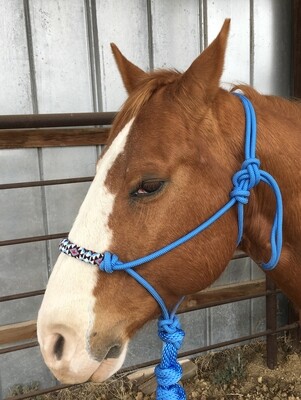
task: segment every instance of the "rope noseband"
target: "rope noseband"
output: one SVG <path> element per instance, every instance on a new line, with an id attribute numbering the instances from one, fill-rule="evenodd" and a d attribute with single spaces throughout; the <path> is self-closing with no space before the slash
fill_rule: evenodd
<path id="1" fill-rule="evenodd" d="M 161 362 L 155 369 L 157 381 L 157 400 L 186 400 L 185 391 L 179 383 L 182 375 L 182 369 L 177 360 L 177 355 L 182 343 L 185 334 L 180 325 L 176 312 L 180 302 L 175 307 L 173 311 L 169 312 L 161 296 L 134 268 L 151 261 L 165 254 L 189 240 L 207 228 L 228 211 L 231 207 L 237 203 L 238 209 L 238 236 L 237 245 L 242 240 L 243 230 L 244 205 L 248 203 L 251 189 L 262 181 L 269 185 L 274 192 L 276 200 L 276 210 L 270 238 L 271 246 L 271 257 L 268 262 L 261 265 L 264 270 L 271 270 L 276 266 L 280 257 L 282 245 L 282 227 L 283 211 L 281 194 L 278 184 L 270 174 L 260 169 L 260 163 L 256 156 L 256 115 L 251 102 L 243 94 L 233 93 L 240 98 L 244 106 L 246 123 L 245 134 L 245 159 L 240 170 L 233 175 L 233 188 L 230 194 L 230 200 L 212 216 L 192 231 L 166 246 L 144 257 L 124 263 L 119 260 L 117 255 L 106 252 L 102 254 L 88 250 L 73 243 L 67 239 L 62 240 L 59 248 L 61 252 L 90 264 L 98 266 L 100 270 L 109 273 L 116 271 L 125 271 L 147 290 L 154 298 L 160 306 L 162 314 L 158 321 L 158 334 L 163 343 Z"/>

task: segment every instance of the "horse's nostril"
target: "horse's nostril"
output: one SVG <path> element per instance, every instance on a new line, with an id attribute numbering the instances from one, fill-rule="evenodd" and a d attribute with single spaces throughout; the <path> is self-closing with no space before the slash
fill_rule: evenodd
<path id="1" fill-rule="evenodd" d="M 65 340 L 63 336 L 59 334 L 57 335 L 57 339 L 55 343 L 53 351 L 55 356 L 56 356 L 57 360 L 60 360 L 62 358 L 64 346 Z"/>
<path id="2" fill-rule="evenodd" d="M 115 345 L 111 347 L 105 357 L 105 359 L 112 358 L 118 358 L 120 356 L 122 349 L 123 348 L 119 345 Z"/>

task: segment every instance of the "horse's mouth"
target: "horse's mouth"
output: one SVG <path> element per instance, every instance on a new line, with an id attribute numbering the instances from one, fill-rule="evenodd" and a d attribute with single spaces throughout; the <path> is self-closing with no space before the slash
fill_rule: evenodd
<path id="1" fill-rule="evenodd" d="M 94 372 L 90 378 L 90 381 L 95 382 L 102 382 L 108 379 L 120 369 L 124 362 L 128 346 L 128 342 L 121 346 L 115 346 L 111 347 L 104 359 L 100 364 L 98 368 Z"/>
<path id="2" fill-rule="evenodd" d="M 109 358 L 115 359 L 119 358 L 122 352 L 123 348 L 123 346 L 119 345 L 113 345 L 108 351 L 105 357 L 104 356 L 104 360 L 111 359 Z"/>

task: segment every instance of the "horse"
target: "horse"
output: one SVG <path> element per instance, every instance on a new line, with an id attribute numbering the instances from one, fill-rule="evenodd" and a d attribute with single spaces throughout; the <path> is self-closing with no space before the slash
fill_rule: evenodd
<path id="1" fill-rule="evenodd" d="M 97 163 L 95 177 L 83 202 L 69 235 L 70 241 L 85 249 L 93 249 L 96 255 L 109 251 L 125 263 L 151 253 L 190 231 L 213 214 L 227 202 L 233 185 L 231 179 L 235 171 L 239 170 L 243 161 L 245 117 L 242 101 L 232 92 L 239 90 L 251 101 L 256 112 L 258 135 L 256 149 L 262 167 L 274 177 L 281 190 L 283 202 L 283 239 L 282 250 L 275 268 L 266 272 L 297 307 L 301 308 L 301 177 L 300 162 L 301 140 L 301 106 L 297 101 L 263 95 L 247 85 L 235 86 L 229 91 L 220 87 L 230 23 L 227 19 L 216 39 L 197 57 L 186 71 L 166 70 L 144 71 L 127 59 L 113 43 L 112 50 L 128 96 L 111 128 L 107 146 Z M 105 380 L 121 368 L 125 358 L 129 341 L 146 322 L 160 315 L 160 307 L 153 297 L 131 276 L 122 270 L 109 273 L 62 253 L 58 258 L 50 277 L 38 316 L 37 329 L 39 343 L 44 360 L 57 379 L 65 383 L 99 382 Z M 237 207 L 231 207 L 227 212 L 200 234 L 159 258 L 149 261 L 138 268 L 140 276 L 158 292 L 169 310 L 184 296 L 205 289 L 219 277 L 231 259 L 237 247 Z M 270 236 L 277 202 L 270 188 L 261 182 L 252 191 L 245 207 L 243 235 L 238 247 L 260 265 L 269 261 L 271 251 Z"/>

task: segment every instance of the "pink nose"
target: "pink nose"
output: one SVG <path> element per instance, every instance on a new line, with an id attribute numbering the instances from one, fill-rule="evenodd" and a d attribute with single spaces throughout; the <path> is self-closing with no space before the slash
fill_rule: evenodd
<path id="1" fill-rule="evenodd" d="M 98 362 L 90 358 L 86 348 L 86 344 L 84 338 L 77 336 L 75 332 L 65 327 L 60 327 L 60 329 L 48 329 L 48 332 L 39 333 L 39 337 L 40 347 L 46 364 L 58 380 L 65 383 L 79 383 L 87 381 L 99 366 Z"/>
<path id="2" fill-rule="evenodd" d="M 62 359 L 66 341 L 65 337 L 61 334 L 59 333 L 55 333 L 47 336 L 43 341 L 43 353 L 47 356 L 47 360 L 54 362 L 56 361 L 60 362 Z"/>

